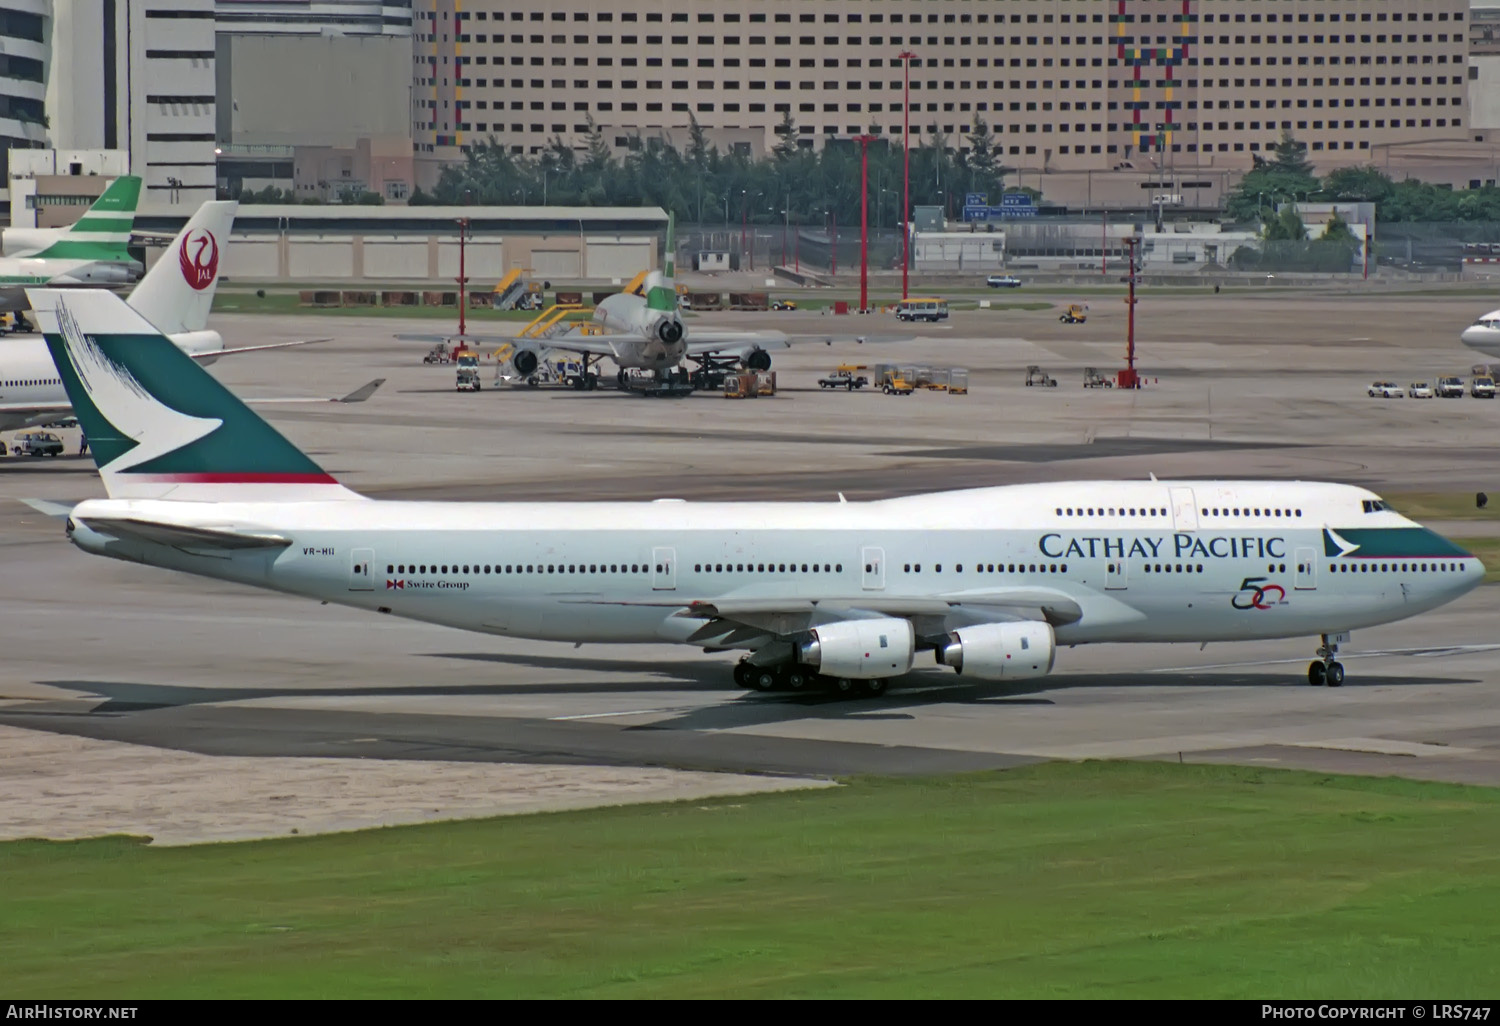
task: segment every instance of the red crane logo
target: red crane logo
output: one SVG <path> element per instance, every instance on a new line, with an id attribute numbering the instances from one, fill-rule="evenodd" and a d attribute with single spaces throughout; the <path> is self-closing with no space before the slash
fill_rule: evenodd
<path id="1" fill-rule="evenodd" d="M 200 291 L 211 285 L 216 277 L 219 255 L 219 249 L 214 235 L 205 228 L 185 239 L 180 249 L 180 266 L 185 280 L 190 287 Z"/>

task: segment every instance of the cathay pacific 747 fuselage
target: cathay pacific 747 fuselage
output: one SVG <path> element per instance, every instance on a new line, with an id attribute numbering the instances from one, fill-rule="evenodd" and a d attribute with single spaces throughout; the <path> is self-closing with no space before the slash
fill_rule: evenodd
<path id="1" fill-rule="evenodd" d="M 1050 673 L 1058 646 L 1100 642 L 1227 641 L 1322 635 L 1319 658 L 1307 670 L 1311 683 L 1341 684 L 1345 675 L 1334 655 L 1344 632 L 1406 618 L 1446 603 L 1480 583 L 1485 570 L 1472 555 L 1401 515 L 1362 487 L 1324 483 L 1231 481 L 1105 481 L 1009 486 L 865 502 L 771 503 L 459 503 L 369 501 L 338 484 L 112 296 L 40 290 L 32 299 L 111 498 L 80 503 L 68 519 L 71 540 L 85 551 L 491 634 L 574 642 L 673 642 L 749 652 L 734 674 L 742 685 L 801 687 L 816 682 L 879 693 L 924 651 L 969 677 L 995 681 Z"/>

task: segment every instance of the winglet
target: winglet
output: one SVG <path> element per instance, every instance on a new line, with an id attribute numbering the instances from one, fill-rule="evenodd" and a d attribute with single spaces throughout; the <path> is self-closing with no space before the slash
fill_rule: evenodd
<path id="1" fill-rule="evenodd" d="M 334 401 L 341 403 L 361 403 L 371 397 L 385 381 L 385 378 L 378 378 L 362 386 L 345 396 Z"/>

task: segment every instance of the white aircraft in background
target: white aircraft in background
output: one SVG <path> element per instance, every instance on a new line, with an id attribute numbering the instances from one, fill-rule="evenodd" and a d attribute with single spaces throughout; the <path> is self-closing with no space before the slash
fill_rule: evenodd
<path id="1" fill-rule="evenodd" d="M 1233 641 L 1322 634 L 1308 682 L 1338 687 L 1345 679 L 1336 651 L 1349 630 L 1400 620 L 1445 604 L 1480 584 L 1485 570 L 1477 558 L 1392 510 L 1370 491 L 1347 485 L 1280 481 L 1094 481 L 984 488 L 867 502 L 682 502 L 492 503 L 370 500 L 341 486 L 112 294 L 31 290 L 31 300 L 97 462 L 108 498 L 83 501 L 68 513 L 67 536 L 83 551 L 478 632 L 579 643 L 678 642 L 714 650 L 749 649 L 733 676 L 743 686 L 765 689 L 823 683 L 838 692 L 880 693 L 924 651 L 973 680 L 1037 678 L 1053 670 L 1057 646 L 1099 642 Z"/>
<path id="2" fill-rule="evenodd" d="M 651 272 L 645 280 L 643 294 L 619 293 L 604 298 L 594 309 L 593 324 L 605 330 L 605 334 L 587 334 L 577 325 L 562 333 L 541 338 L 466 334 L 465 339 L 507 344 L 511 349 L 508 361 L 514 378 L 531 379 L 542 362 L 558 352 L 581 357 L 583 368 L 573 381 L 581 391 L 597 388 L 598 376 L 589 365 L 607 357 L 619 368 L 617 380 L 623 385 L 630 370 L 650 371 L 659 382 L 691 382 L 701 387 L 713 379 L 703 372 L 714 370 L 722 372 L 735 362 L 755 371 L 768 371 L 772 364 L 770 349 L 789 348 L 795 340 L 780 331 L 758 332 L 717 329 L 688 329 L 682 321 L 675 284 L 675 218 L 669 214 L 665 272 Z M 449 336 L 405 334 L 397 338 L 426 341 L 459 341 Z M 795 341 L 832 343 L 834 335 L 800 336 Z M 683 366 L 684 360 L 696 363 L 699 369 L 691 374 Z"/>
<path id="3" fill-rule="evenodd" d="M 1500 356 L 1500 310 L 1495 310 L 1484 315 L 1461 333 L 1460 338 L 1469 347 L 1491 356 Z"/>
<path id="4" fill-rule="evenodd" d="M 0 235 L 0 311 L 17 311 L 19 321 L 24 325 L 25 287 L 38 285 L 117 288 L 140 280 L 144 267 L 128 252 L 141 185 L 140 177 L 127 175 L 115 179 L 76 223 L 66 228 L 48 229 L 6 228 Z"/>
<path id="5" fill-rule="evenodd" d="M 222 335 L 206 327 L 218 281 L 219 262 L 238 206 L 233 200 L 204 203 L 130 295 L 127 303 L 187 354 L 206 365 L 226 355 L 299 345 L 323 340 L 317 339 L 226 349 Z M 71 405 L 43 337 L 0 340 L 0 431 L 62 421 L 70 416 Z M 360 401 L 373 391 L 357 390 L 342 401 Z"/>

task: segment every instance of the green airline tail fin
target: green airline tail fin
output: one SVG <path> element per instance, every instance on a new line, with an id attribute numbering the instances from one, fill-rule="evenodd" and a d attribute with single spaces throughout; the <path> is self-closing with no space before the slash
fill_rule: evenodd
<path id="1" fill-rule="evenodd" d="M 41 258 L 129 261 L 128 247 L 143 180 L 137 176 L 126 175 L 115 179 L 77 222 L 68 228 L 57 241 L 35 255 Z"/>

